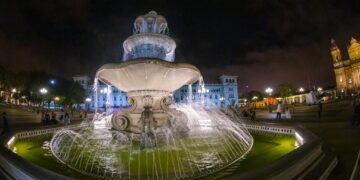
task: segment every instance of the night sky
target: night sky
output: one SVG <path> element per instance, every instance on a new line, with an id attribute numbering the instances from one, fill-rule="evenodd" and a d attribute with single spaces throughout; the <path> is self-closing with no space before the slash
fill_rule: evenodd
<path id="1" fill-rule="evenodd" d="M 268 86 L 276 87 L 280 83 L 290 83 L 297 87 L 307 87 L 308 81 L 319 86 L 335 86 L 334 74 L 329 50 L 330 46 L 330 39 L 334 38 L 341 49 L 346 59 L 346 48 L 352 36 L 360 39 L 360 1 L 348 2 L 325 0 L 274 0 L 220 1 L 145 1 L 103 0 L 99 1 L 77 0 L 46 1 L 42 0 L 32 1 L 14 1 L 0 1 L 0 65 L 12 71 L 21 71 L 40 70 L 70 78 L 77 74 L 86 74 L 93 76 L 95 72 L 102 64 L 110 62 L 121 62 L 123 50 L 121 45 L 125 39 L 132 34 L 133 22 L 138 15 L 145 14 L 151 10 L 155 10 L 167 19 L 170 30 L 170 36 L 174 38 L 177 43 L 176 62 L 187 62 L 199 67 L 207 82 L 216 82 L 216 77 L 222 74 L 239 75 L 239 88 L 242 92 L 247 84 L 250 89 L 264 90 Z"/>

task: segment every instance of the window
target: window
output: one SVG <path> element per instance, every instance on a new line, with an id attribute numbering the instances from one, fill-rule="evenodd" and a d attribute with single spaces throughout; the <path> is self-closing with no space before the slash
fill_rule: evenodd
<path id="1" fill-rule="evenodd" d="M 116 99 L 118 98 L 114 97 L 114 101 L 118 100 Z"/>
<path id="2" fill-rule="evenodd" d="M 219 98 L 217 97 L 219 96 L 215 95 L 215 99 Z"/>
<path id="3" fill-rule="evenodd" d="M 212 95 L 209 95 L 209 98 L 212 99 Z"/>
<path id="4" fill-rule="evenodd" d="M 229 88 L 229 91 L 233 91 L 233 88 Z"/>
<path id="5" fill-rule="evenodd" d="M 234 95 L 233 94 L 229 94 L 229 98 L 234 98 Z"/>

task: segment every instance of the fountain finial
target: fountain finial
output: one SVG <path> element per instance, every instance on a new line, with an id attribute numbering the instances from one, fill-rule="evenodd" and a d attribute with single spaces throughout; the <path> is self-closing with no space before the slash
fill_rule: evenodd
<path id="1" fill-rule="evenodd" d="M 157 14 L 157 12 L 152 10 L 148 13 L 144 15 L 141 15 L 137 17 L 134 23 L 134 34 L 147 33 L 167 34 L 168 34 L 168 28 L 166 19 L 162 16 Z"/>

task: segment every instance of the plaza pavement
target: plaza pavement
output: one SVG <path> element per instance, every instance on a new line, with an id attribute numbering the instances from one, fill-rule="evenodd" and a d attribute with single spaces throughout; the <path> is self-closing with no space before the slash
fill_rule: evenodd
<path id="1" fill-rule="evenodd" d="M 40 111 L 39 114 L 35 108 L 31 108 L 24 106 L 16 106 L 4 105 L 0 105 L 0 129 L 2 126 L 2 113 L 6 111 L 6 116 L 8 120 L 10 127 L 10 129 L 14 130 L 21 129 L 31 129 L 35 127 L 48 126 L 41 123 L 41 115 Z M 70 113 L 71 124 L 79 123 L 82 121 L 79 117 L 79 113 L 75 112 L 72 117 Z M 60 114 L 65 114 L 62 112 L 56 112 L 56 119 L 60 118 Z M 59 123 L 55 126 L 60 126 L 63 124 Z"/>
<path id="2" fill-rule="evenodd" d="M 285 115 L 281 114 L 283 119 L 277 120 L 276 117 L 276 112 L 271 113 L 267 110 L 257 110 L 256 114 L 257 116 L 255 121 L 260 121 L 278 123 L 286 125 L 297 125 L 305 127 L 324 140 L 329 147 L 338 155 L 339 162 L 329 179 L 350 179 L 351 174 L 356 161 L 357 155 L 360 148 L 360 126 L 354 126 L 350 124 L 353 112 L 352 101 L 339 101 L 341 102 L 324 103 L 323 106 L 322 118 L 318 117 L 317 113 L 318 105 L 308 106 L 297 106 L 291 107 L 292 115 L 292 119 L 284 119 Z"/>

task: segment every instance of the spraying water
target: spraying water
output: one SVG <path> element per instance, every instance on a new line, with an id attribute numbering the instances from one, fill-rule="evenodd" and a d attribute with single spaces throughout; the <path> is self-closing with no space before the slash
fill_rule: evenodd
<path id="1" fill-rule="evenodd" d="M 94 83 L 93 87 L 94 97 L 95 95 L 94 100 L 94 105 L 95 113 L 99 112 L 98 111 L 98 82 L 99 84 L 98 78 L 94 78 Z"/>

